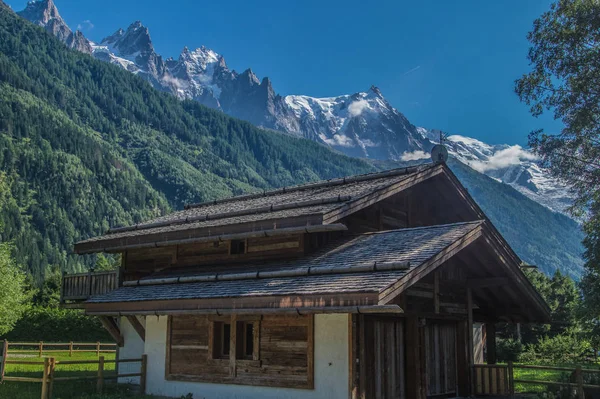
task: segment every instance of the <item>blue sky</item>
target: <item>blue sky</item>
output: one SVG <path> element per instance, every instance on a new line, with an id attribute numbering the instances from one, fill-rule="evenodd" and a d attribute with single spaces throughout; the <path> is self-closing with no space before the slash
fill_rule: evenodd
<path id="1" fill-rule="evenodd" d="M 260 77 L 269 76 L 279 94 L 304 94 L 314 96 L 332 96 L 366 90 L 373 84 L 379 87 L 388 100 L 414 124 L 478 138 L 490 143 L 526 144 L 528 132 L 543 127 L 549 132 L 557 132 L 561 125 L 549 114 L 537 119 L 530 116 L 527 105 L 520 103 L 513 91 L 514 80 L 528 70 L 526 35 L 536 17 L 549 8 L 549 0 L 513 0 L 491 1 L 466 0 L 382 1 L 316 1 L 310 0 L 220 1 L 96 0 L 54 0 L 61 14 L 72 29 L 81 26 L 86 36 L 93 40 L 98 40 L 139 19 L 149 28 L 156 50 L 165 57 L 177 57 L 184 45 L 192 48 L 204 45 L 223 55 L 231 68 L 241 71 L 250 67 Z M 14 10 L 25 8 L 26 0 L 7 0 Z"/>

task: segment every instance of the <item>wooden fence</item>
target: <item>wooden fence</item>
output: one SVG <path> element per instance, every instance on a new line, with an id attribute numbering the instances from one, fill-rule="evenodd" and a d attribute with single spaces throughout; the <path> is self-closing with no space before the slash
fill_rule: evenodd
<path id="1" fill-rule="evenodd" d="M 142 355 L 142 358 L 136 359 L 105 360 L 104 356 L 100 356 L 98 360 L 58 361 L 53 357 L 47 357 L 42 361 L 34 361 L 12 360 L 6 358 L 5 356 L 2 362 L 2 369 L 5 364 L 26 365 L 38 365 L 43 366 L 41 378 L 7 376 L 1 375 L 0 382 L 7 381 L 33 383 L 41 383 L 41 399 L 52 399 L 53 382 L 68 381 L 96 380 L 96 393 L 102 393 L 105 380 L 116 380 L 119 378 L 140 377 L 140 393 L 145 395 L 146 385 L 147 355 Z M 65 365 L 82 365 L 85 364 L 98 364 L 97 374 L 89 376 L 54 377 L 56 366 Z M 119 364 L 141 362 L 140 373 L 129 373 L 108 375 L 104 373 L 104 364 L 111 363 Z"/>
<path id="2" fill-rule="evenodd" d="M 600 374 L 600 370 L 596 369 L 584 369 L 580 367 L 575 368 L 531 365 L 516 365 L 509 361 L 507 365 L 494 365 L 480 364 L 474 365 L 474 390 L 476 395 L 500 395 L 514 397 L 515 393 L 515 383 L 562 387 L 568 387 L 574 389 L 578 399 L 585 399 L 585 390 L 600 390 L 600 385 L 588 384 L 584 384 L 584 374 Z M 514 369 L 532 369 L 539 370 L 568 372 L 575 382 L 565 382 L 522 379 L 514 379 Z"/>
<path id="3" fill-rule="evenodd" d="M 61 302 L 70 301 L 81 301 L 90 298 L 91 296 L 105 294 L 118 288 L 118 271 L 109 271 L 105 272 L 93 272 L 65 275 L 63 276 L 63 280 L 61 296 Z"/>
<path id="4" fill-rule="evenodd" d="M 114 343 L 103 343 L 99 342 L 91 343 L 82 343 L 72 342 L 64 343 L 32 342 L 10 342 L 4 339 L 4 353 L 18 353 L 23 354 L 34 353 L 41 357 L 43 356 L 44 352 L 60 353 L 64 353 L 68 352 L 70 357 L 77 352 L 86 352 L 95 353 L 99 357 L 101 353 L 115 353 L 117 345 Z M 64 349 L 57 349 L 59 348 L 66 348 Z M 10 348 L 12 345 L 13 349 Z"/>

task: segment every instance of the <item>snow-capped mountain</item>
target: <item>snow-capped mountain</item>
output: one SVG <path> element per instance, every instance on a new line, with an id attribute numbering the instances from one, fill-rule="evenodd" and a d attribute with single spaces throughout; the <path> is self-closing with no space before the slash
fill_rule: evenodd
<path id="1" fill-rule="evenodd" d="M 439 131 L 416 127 L 401 113 L 389 104 L 378 88 L 373 86 L 368 91 L 334 97 L 318 98 L 302 95 L 281 96 L 276 94 L 268 77 L 259 79 L 250 68 L 241 73 L 229 69 L 223 56 L 205 47 L 192 50 L 184 48 L 178 58 L 163 59 L 154 49 L 148 28 L 137 20 L 125 30 L 121 29 L 97 43 L 91 42 L 78 31 L 73 33 L 61 17 L 52 0 L 31 1 L 19 15 L 43 27 L 71 47 L 121 67 L 146 79 L 158 89 L 169 92 L 183 99 L 191 99 L 257 125 L 317 141 L 351 156 L 385 160 L 412 161 L 429 158 L 429 150 L 439 139 Z M 471 138 L 453 135 L 445 141 L 451 155 L 475 169 L 511 186 L 532 199 L 558 212 L 563 212 L 573 202 L 567 188 L 538 166 L 534 155 L 519 146 L 501 145 L 490 145 Z"/>
<path id="2" fill-rule="evenodd" d="M 573 202 L 574 197 L 569 191 L 568 186 L 558 181 L 545 170 L 540 167 L 536 155 L 518 145 L 490 145 L 475 139 L 458 135 L 448 135 L 444 141 L 450 155 L 476 170 L 504 183 L 508 184 L 531 199 L 555 211 L 563 213 Z M 434 129 L 430 130 L 419 127 L 418 130 L 421 135 L 434 143 L 438 143 L 442 132 Z M 407 153 L 404 157 L 417 157 L 421 155 L 424 159 L 429 154 Z"/>

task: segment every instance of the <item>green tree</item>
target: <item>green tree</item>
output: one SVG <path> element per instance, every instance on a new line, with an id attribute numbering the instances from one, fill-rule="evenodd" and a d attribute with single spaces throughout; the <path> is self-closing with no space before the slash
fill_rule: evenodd
<path id="1" fill-rule="evenodd" d="M 4 335 L 14 327 L 15 323 L 19 320 L 26 308 L 27 296 L 25 292 L 25 275 L 18 266 L 11 255 L 11 246 L 6 243 L 0 243 L 0 273 L 2 285 L 0 289 L 0 335 Z"/>
<path id="2" fill-rule="evenodd" d="M 535 117 L 551 109 L 555 118 L 564 122 L 564 127 L 559 134 L 547 134 L 541 130 L 530 133 L 530 145 L 542 158 L 543 165 L 549 168 L 555 176 L 571 184 L 577 197 L 571 212 L 584 220 L 585 273 L 581 286 L 583 290 L 588 319 L 597 321 L 600 310 L 600 2 L 593 0 L 560 0 L 535 21 L 533 29 L 528 36 L 531 45 L 528 56 L 532 70 L 517 80 L 515 89 L 521 100 L 531 106 L 531 112 Z"/>

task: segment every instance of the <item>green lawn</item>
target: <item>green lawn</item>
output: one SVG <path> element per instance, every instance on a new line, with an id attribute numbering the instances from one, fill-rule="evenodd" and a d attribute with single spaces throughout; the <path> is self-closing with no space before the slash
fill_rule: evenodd
<path id="1" fill-rule="evenodd" d="M 528 369 L 522 369 L 515 367 L 514 372 L 514 378 L 520 380 L 532 380 L 556 382 L 569 382 L 570 380 L 571 372 L 565 371 L 548 370 Z M 515 383 L 515 392 L 520 393 L 540 393 L 548 391 L 548 386 L 539 384 L 533 384 Z M 600 376 L 584 372 L 583 374 L 585 384 L 599 384 Z M 587 369 L 600 369 L 600 365 L 594 364 L 586 364 L 581 367 Z M 577 365 L 559 365 L 556 367 L 562 367 L 575 368 Z M 552 387 L 551 391 L 558 391 L 560 387 Z"/>
<path id="2" fill-rule="evenodd" d="M 96 379 L 87 381 L 55 381 L 53 389 L 53 399 L 87 398 L 92 399 L 145 398 L 150 398 L 150 396 L 135 395 L 135 387 L 123 385 L 118 386 L 112 381 L 105 381 L 104 395 L 96 395 Z M 41 395 L 41 383 L 17 382 L 7 381 L 0 385 L 0 399 L 39 399 Z M 82 364 L 68 365 L 57 364 L 55 371 L 55 377 L 89 376 L 97 376 L 98 364 Z M 43 365 L 18 365 L 6 364 L 5 376 L 41 378 Z M 74 353 L 72 357 L 63 352 L 45 352 L 43 357 L 53 357 L 58 361 L 93 360 L 98 359 L 95 353 Z M 26 354 L 9 354 L 9 360 L 21 360 L 31 362 L 43 362 L 44 358 L 38 358 L 37 353 L 31 352 Z M 115 375 L 115 363 L 105 363 L 105 376 Z M 114 353 L 101 354 L 107 361 L 115 359 Z"/>

